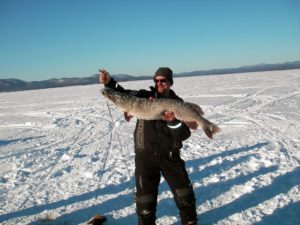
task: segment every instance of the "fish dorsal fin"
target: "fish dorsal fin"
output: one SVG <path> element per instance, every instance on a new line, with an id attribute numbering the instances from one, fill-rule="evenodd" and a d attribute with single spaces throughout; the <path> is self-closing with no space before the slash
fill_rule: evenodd
<path id="1" fill-rule="evenodd" d="M 185 102 L 192 108 L 192 109 L 201 115 L 204 115 L 204 113 L 200 106 L 194 103 Z"/>

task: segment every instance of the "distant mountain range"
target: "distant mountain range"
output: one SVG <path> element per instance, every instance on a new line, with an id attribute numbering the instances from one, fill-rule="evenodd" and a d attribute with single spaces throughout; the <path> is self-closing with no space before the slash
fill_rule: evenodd
<path id="1" fill-rule="evenodd" d="M 0 79 L 0 92 L 20 91 L 25 90 L 41 89 L 46 88 L 62 87 L 80 85 L 87 85 L 94 84 L 98 83 L 98 74 L 91 75 L 93 76 L 82 78 L 71 78 L 53 79 L 42 81 L 36 81 L 28 82 L 17 79 Z M 255 65 L 245 66 L 234 68 L 217 69 L 207 70 L 203 70 L 174 74 L 174 77 L 184 77 L 195 76 L 212 75 L 227 74 L 238 73 L 251 72 L 268 71 L 279 70 L 300 69 L 300 61 L 291 62 L 272 64 L 261 64 Z M 112 76 L 118 81 L 122 81 L 145 80 L 152 79 L 152 76 L 133 76 L 126 74 L 116 74 Z"/>

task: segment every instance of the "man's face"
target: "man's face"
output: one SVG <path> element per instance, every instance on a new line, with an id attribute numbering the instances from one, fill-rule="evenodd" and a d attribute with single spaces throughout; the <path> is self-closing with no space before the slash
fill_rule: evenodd
<path id="1" fill-rule="evenodd" d="M 155 87 L 158 93 L 164 94 L 168 94 L 168 93 L 170 89 L 171 85 L 170 81 L 163 76 L 156 76 L 154 81 L 155 83 Z"/>

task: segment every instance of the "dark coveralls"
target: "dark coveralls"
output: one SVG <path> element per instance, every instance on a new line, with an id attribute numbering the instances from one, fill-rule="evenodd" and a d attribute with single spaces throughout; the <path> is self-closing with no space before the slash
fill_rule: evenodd
<path id="1" fill-rule="evenodd" d="M 135 165 L 136 195 L 136 205 L 139 225 L 155 225 L 158 188 L 162 174 L 167 182 L 174 196 L 175 201 L 180 213 L 181 221 L 183 225 L 197 225 L 197 218 L 194 192 L 186 170 L 184 161 L 180 158 L 180 150 L 183 141 L 190 137 L 191 133 L 188 127 L 183 123 L 177 120 L 170 123 L 162 120 L 138 120 L 136 126 L 134 133 L 135 149 Z M 113 79 L 105 86 L 120 92 L 135 96 L 141 98 L 162 98 L 166 97 L 157 92 L 154 87 L 150 87 L 151 90 L 141 90 L 137 91 L 131 90 L 127 90 L 122 87 Z M 178 99 L 181 100 L 171 89 L 168 98 Z"/>

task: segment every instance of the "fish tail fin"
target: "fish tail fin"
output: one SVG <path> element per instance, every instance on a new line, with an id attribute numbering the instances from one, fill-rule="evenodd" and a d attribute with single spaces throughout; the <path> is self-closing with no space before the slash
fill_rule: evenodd
<path id="1" fill-rule="evenodd" d="M 213 134 L 210 128 L 209 127 L 205 127 L 207 128 L 204 128 L 204 131 L 207 136 L 211 139 L 213 139 Z"/>
<path id="2" fill-rule="evenodd" d="M 216 124 L 212 124 L 212 133 L 214 134 L 221 131 L 221 130 Z"/>
<path id="3" fill-rule="evenodd" d="M 221 130 L 216 124 L 213 123 L 209 123 L 211 124 L 203 129 L 206 135 L 211 139 L 213 139 L 213 135 Z"/>

